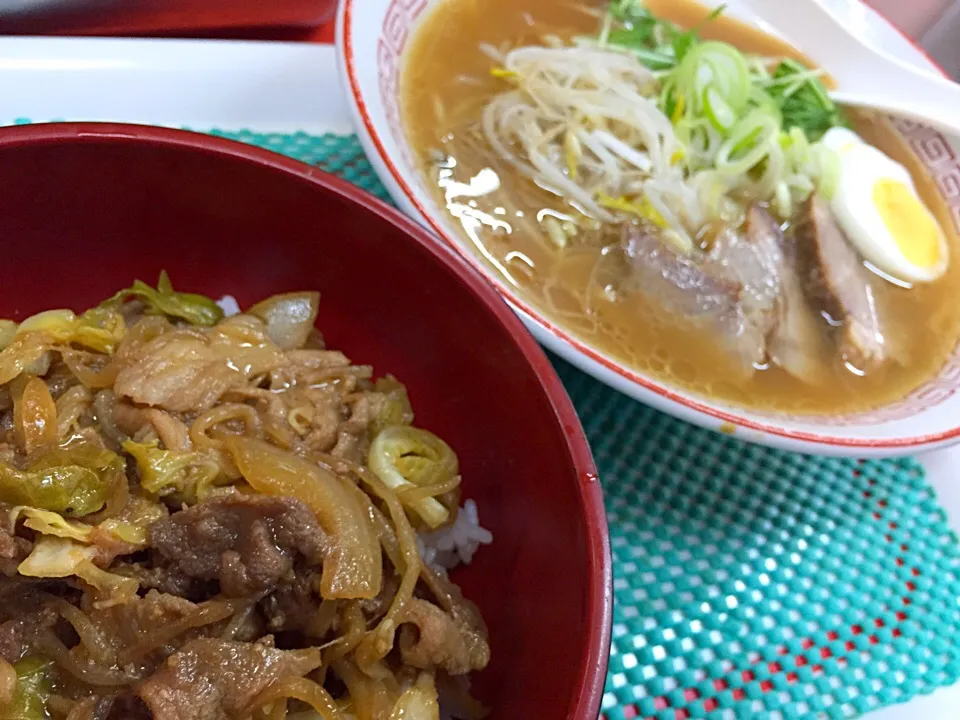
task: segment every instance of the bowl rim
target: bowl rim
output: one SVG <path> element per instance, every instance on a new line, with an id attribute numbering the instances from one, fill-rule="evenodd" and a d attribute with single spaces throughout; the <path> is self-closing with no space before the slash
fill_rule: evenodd
<path id="1" fill-rule="evenodd" d="M 393 182 L 443 244 L 450 247 L 480 273 L 512 305 L 558 347 L 553 349 L 582 367 L 585 363 L 612 377 L 612 381 L 600 380 L 620 392 L 631 386 L 650 394 L 660 409 L 688 421 L 725 432 L 728 427 L 752 431 L 741 437 L 746 440 L 799 451 L 819 451 L 835 455 L 850 455 L 860 451 L 876 456 L 902 454 L 932 449 L 960 440 L 960 421 L 943 431 L 914 436 L 905 435 L 880 439 L 865 437 L 843 437 L 826 433 L 790 429 L 771 421 L 753 420 L 735 408 L 726 409 L 683 394 L 677 389 L 615 362 L 573 335 L 518 296 L 509 293 L 480 260 L 451 240 L 430 209 L 418 200 L 412 187 L 389 154 L 371 115 L 357 75 L 353 44 L 352 24 L 356 3 L 352 0 L 341 0 L 337 19 L 336 48 L 342 74 L 355 111 L 368 138 Z M 880 12 L 870 8 L 874 16 L 903 38 L 943 76 L 950 77 L 920 46 Z M 703 419 L 709 419 L 710 425 L 704 425 Z"/>
<path id="2" fill-rule="evenodd" d="M 609 658 L 613 613 L 612 558 L 602 490 L 591 450 L 571 400 L 548 358 L 517 316 L 490 284 L 455 252 L 410 218 L 357 186 L 310 165 L 267 150 L 224 138 L 189 131 L 133 124 L 77 122 L 24 125 L 0 128 L 0 149 L 28 145 L 41 145 L 65 142 L 107 142 L 181 148 L 249 162 L 296 178 L 345 199 L 367 213 L 375 214 L 401 230 L 410 240 L 445 266 L 507 331 L 538 379 L 564 438 L 578 480 L 577 487 L 585 533 L 588 570 L 585 604 L 587 619 L 587 656 L 583 658 L 575 688 L 576 712 L 571 718 L 593 720 L 599 715 Z"/>

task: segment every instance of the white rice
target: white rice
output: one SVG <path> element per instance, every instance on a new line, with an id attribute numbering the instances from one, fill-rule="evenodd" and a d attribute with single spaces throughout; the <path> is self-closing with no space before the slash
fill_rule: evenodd
<path id="1" fill-rule="evenodd" d="M 437 569 L 449 570 L 461 564 L 470 564 L 479 546 L 491 544 L 493 538 L 492 533 L 480 525 L 477 506 L 474 500 L 466 500 L 452 525 L 433 532 L 421 533 L 418 537 L 418 546 L 424 562 Z"/>
<path id="2" fill-rule="evenodd" d="M 224 313 L 225 317 L 231 317 L 240 313 L 241 309 L 236 299 L 230 295 L 226 295 L 216 302 L 216 303 Z"/>

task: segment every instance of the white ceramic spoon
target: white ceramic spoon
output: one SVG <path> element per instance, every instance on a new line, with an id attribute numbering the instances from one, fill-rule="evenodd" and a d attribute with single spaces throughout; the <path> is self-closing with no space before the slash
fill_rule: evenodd
<path id="1" fill-rule="evenodd" d="M 788 36 L 792 27 L 813 27 L 822 38 L 815 60 L 827 70 L 837 83 L 837 90 L 830 94 L 838 104 L 875 109 L 914 120 L 951 134 L 960 135 L 960 86 L 936 74 L 919 70 L 867 44 L 861 35 L 844 25 L 823 0 L 741 0 L 740 4 L 758 19 Z"/>

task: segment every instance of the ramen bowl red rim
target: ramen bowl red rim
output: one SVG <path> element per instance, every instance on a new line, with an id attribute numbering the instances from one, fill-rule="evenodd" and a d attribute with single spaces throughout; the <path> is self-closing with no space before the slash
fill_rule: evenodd
<path id="1" fill-rule="evenodd" d="M 480 274 L 418 224 L 357 187 L 307 164 L 262 149 L 213 136 L 156 127 L 101 123 L 63 123 L 0 128 L 0 158 L 27 147 L 49 152 L 60 152 L 63 145 L 93 144 L 96 153 L 105 153 L 124 144 L 159 151 L 162 162 L 171 166 L 178 185 L 188 165 L 178 164 L 185 153 L 169 153 L 169 163 L 163 151 L 194 151 L 234 163 L 292 177 L 297 187 L 307 182 L 309 190 L 343 199 L 355 213 L 375 216 L 393 227 L 417 249 L 417 257 L 431 256 L 465 291 L 479 314 L 486 315 L 513 349 L 508 355 L 529 369 L 530 387 L 539 387 L 543 397 L 538 400 L 540 417 L 554 428 L 551 432 L 565 445 L 564 463 L 577 486 L 570 490 L 571 508 L 576 508 L 577 519 L 562 517 L 562 521 L 581 524 L 587 576 L 583 578 L 584 655 L 570 675 L 577 679 L 570 691 L 570 720 L 595 720 L 599 712 L 609 656 L 612 618 L 612 561 L 602 493 L 591 451 L 571 401 L 548 358 L 515 315 Z M 9 302 L 17 314 L 24 310 Z M 183 196 L 197 195 L 186 189 Z"/>
<path id="2" fill-rule="evenodd" d="M 482 273 L 510 303 L 540 342 L 589 374 L 620 391 L 665 412 L 707 428 L 732 434 L 742 439 L 794 451 L 846 456 L 890 456 L 910 454 L 960 442 L 960 401 L 960 346 L 936 379 L 912 392 L 904 401 L 847 417 L 768 415 L 718 403 L 693 395 L 636 371 L 599 351 L 550 319 L 515 292 L 461 240 L 440 209 L 423 193 L 399 111 L 399 84 L 405 47 L 417 30 L 419 20 L 437 0 L 341 0 L 337 20 L 337 51 L 342 76 L 347 87 L 360 138 L 375 168 L 397 203 Z M 878 33 L 913 57 L 906 59 L 943 73 L 923 51 L 886 19 L 857 0 L 831 0 L 832 7 L 850 12 L 851 22 L 860 32 Z M 915 148 L 926 142 L 946 143 L 940 135 L 925 136 L 925 128 L 916 128 L 908 139 Z M 950 161 L 942 180 L 949 184 L 960 171 L 955 152 L 945 145 Z M 960 221 L 960 198 L 951 210 Z"/>

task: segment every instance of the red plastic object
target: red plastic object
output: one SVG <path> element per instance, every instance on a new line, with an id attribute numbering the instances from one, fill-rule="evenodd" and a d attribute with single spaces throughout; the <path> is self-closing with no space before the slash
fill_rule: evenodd
<path id="1" fill-rule="evenodd" d="M 490 627 L 493 662 L 473 683 L 495 720 L 597 720 L 608 658 L 612 604 L 611 558 L 600 487 L 587 443 L 570 401 L 546 357 L 515 316 L 480 276 L 415 223 L 354 187 L 305 164 L 238 143 L 180 131 L 120 125 L 58 124 L 0 129 L 0 226 L 3 260 L 0 264 L 0 317 L 19 318 L 55 306 L 84 309 L 138 278 L 151 282 L 166 268 L 177 287 L 213 295 L 232 294 L 244 305 L 275 292 L 317 288 L 323 294 L 318 325 L 331 346 L 345 350 L 354 361 L 373 364 L 379 373 L 391 372 L 407 383 L 420 425 L 445 436 L 461 457 L 465 495 L 478 501 L 482 523 L 494 533 L 494 544 L 479 552 L 473 564 L 454 573 L 468 597 L 477 600 Z"/>
<path id="2" fill-rule="evenodd" d="M 62 4 L 42 5 L 38 1 L 38 10 L 0 18 L 0 34 L 147 36 L 237 39 L 333 43 L 335 31 L 332 19 L 338 0 L 276 0 L 271 3 L 257 1 L 237 2 L 231 0 L 169 0 L 172 5 L 165 10 L 161 0 L 159 9 L 155 3 L 134 6 L 117 0 L 95 4 L 90 0 L 71 9 L 70 0 L 63 0 Z M 878 11 L 876 12 L 918 50 L 927 55 L 916 41 Z M 285 9 L 284 3 L 288 1 L 293 4 Z"/>
<path id="3" fill-rule="evenodd" d="M 40 0 L 31 3 L 18 3 L 15 9 L 0 7 L 0 33 L 7 34 L 138 35 L 156 34 L 205 37 L 259 34 L 274 36 L 277 28 L 284 28 L 291 34 L 295 28 L 310 30 L 331 21 L 338 0 Z"/>

